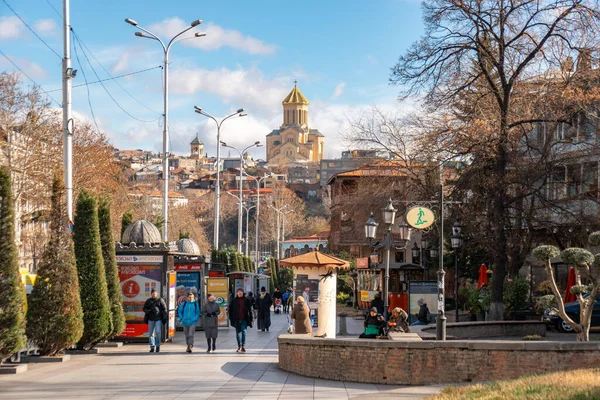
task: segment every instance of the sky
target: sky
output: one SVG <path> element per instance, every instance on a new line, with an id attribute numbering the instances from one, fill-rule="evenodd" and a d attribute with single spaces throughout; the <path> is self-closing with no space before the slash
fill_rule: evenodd
<path id="1" fill-rule="evenodd" d="M 173 43 L 169 53 L 169 111 L 170 151 L 182 155 L 189 155 L 189 142 L 198 134 L 209 156 L 216 154 L 216 127 L 215 122 L 193 112 L 193 106 L 197 105 L 219 119 L 243 107 L 249 116 L 227 120 L 221 128 L 221 140 L 241 149 L 258 140 L 264 143 L 265 135 L 282 124 L 282 101 L 298 80 L 298 87 L 309 101 L 309 126 L 325 135 L 325 158 L 339 158 L 342 151 L 352 146 L 343 139 L 349 121 L 374 106 L 393 113 L 403 106 L 397 102 L 398 88 L 388 85 L 390 69 L 402 53 L 423 34 L 420 4 L 418 0 L 355 0 L 253 1 L 233 0 L 229 1 L 71 0 L 71 23 L 74 34 L 71 53 L 74 68 L 78 70 L 72 85 L 83 85 L 73 89 L 73 110 L 75 115 L 92 121 L 108 135 L 113 145 L 121 149 L 140 148 L 159 152 L 162 148 L 163 71 L 155 67 L 162 65 L 164 54 L 159 42 L 135 36 L 136 28 L 124 22 L 125 18 L 131 18 L 166 41 L 199 19 L 204 22 L 187 33 L 206 32 L 206 36 Z M 61 0 L 0 0 L 0 50 L 56 101 L 52 104 L 57 108 L 61 102 L 62 6 Z M 0 71 L 17 72 L 17 68 L 0 53 Z M 252 150 L 253 157 L 265 158 L 264 147 Z M 102 84 L 84 85 L 88 82 L 109 79 Z M 28 78 L 23 77 L 23 83 L 32 84 Z M 133 73 L 123 78 L 109 78 Z"/>

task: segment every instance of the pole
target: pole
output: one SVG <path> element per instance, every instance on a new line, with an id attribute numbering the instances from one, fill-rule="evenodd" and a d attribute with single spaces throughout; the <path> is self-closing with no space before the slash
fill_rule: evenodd
<path id="1" fill-rule="evenodd" d="M 220 149 L 221 145 L 220 138 L 220 130 L 221 124 L 217 122 L 217 167 L 215 187 L 215 218 L 213 246 L 215 250 L 219 250 L 219 235 L 220 213 Z"/>
<path id="2" fill-rule="evenodd" d="M 285 253 L 283 247 L 284 247 L 285 237 L 285 222 L 286 218 L 285 213 L 286 212 L 282 213 L 282 236 L 280 253 L 285 257 Z"/>
<path id="3" fill-rule="evenodd" d="M 247 208 L 246 211 L 246 224 L 245 243 L 245 255 L 248 256 L 248 246 L 249 238 L 248 234 L 249 222 L 249 214 L 250 208 Z"/>
<path id="4" fill-rule="evenodd" d="M 63 117 L 63 159 L 64 177 L 66 189 L 66 195 L 67 211 L 69 222 L 73 222 L 73 201 L 72 156 L 73 133 L 72 104 L 72 73 L 70 53 L 70 0 L 63 0 L 63 43 L 64 47 L 63 70 L 63 84 L 62 91 L 63 97 L 62 101 Z"/>
<path id="5" fill-rule="evenodd" d="M 440 220 L 440 239 L 439 258 L 438 281 L 438 300 L 437 309 L 438 315 L 436 321 L 436 340 L 446 340 L 446 319 L 444 305 L 445 303 L 444 298 L 445 272 L 443 266 L 444 238 L 443 239 L 444 233 L 443 227 L 444 223 L 444 206 L 443 183 L 443 165 L 440 157 L 440 177 L 439 198 Z"/>
<path id="6" fill-rule="evenodd" d="M 163 242 L 168 242 L 168 193 L 169 181 L 168 150 L 169 137 L 168 124 L 168 89 L 169 85 L 168 76 L 168 58 L 169 48 L 166 48 L 164 54 L 164 116 L 163 139 L 163 217 L 162 236 Z"/>
<path id="7" fill-rule="evenodd" d="M 280 213 L 277 209 L 277 231 L 276 235 L 277 239 L 277 248 L 276 250 L 277 260 L 280 260 Z"/>
<path id="8" fill-rule="evenodd" d="M 459 284 L 458 263 L 458 249 L 459 248 L 455 249 L 455 300 L 455 322 L 459 322 L 459 313 L 458 302 Z"/>
<path id="9" fill-rule="evenodd" d="M 386 322 L 388 320 L 389 296 L 388 294 L 389 290 L 389 280 L 390 258 L 390 251 L 392 242 L 391 233 L 391 225 L 388 225 L 387 235 L 386 240 L 386 262 L 384 288 L 384 318 Z"/>
<path id="10" fill-rule="evenodd" d="M 241 151 L 240 154 L 240 171 L 239 192 L 239 196 L 238 219 L 238 252 L 241 253 L 242 251 L 241 243 L 242 237 L 242 220 L 243 216 L 242 211 L 242 203 L 243 197 L 242 193 L 243 163 L 243 159 Z"/>
<path id="11" fill-rule="evenodd" d="M 257 209 L 255 221 L 256 228 L 255 237 L 255 256 L 256 260 L 255 267 L 255 273 L 258 273 L 258 267 L 260 258 L 259 251 L 259 231 L 260 209 L 260 178 L 257 181 L 257 206 L 256 204 Z"/>

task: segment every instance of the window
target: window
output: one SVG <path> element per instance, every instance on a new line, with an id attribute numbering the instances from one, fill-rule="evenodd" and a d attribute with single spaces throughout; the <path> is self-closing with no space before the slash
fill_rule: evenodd
<path id="1" fill-rule="evenodd" d="M 279 145 L 282 143 L 279 141 L 274 141 L 273 144 L 275 145 Z"/>
<path id="2" fill-rule="evenodd" d="M 293 143 L 294 141 L 295 140 L 291 137 L 288 137 L 287 140 L 288 143 Z"/>
<path id="3" fill-rule="evenodd" d="M 286 150 L 286 156 L 292 156 L 293 154 L 294 153 L 290 150 Z"/>

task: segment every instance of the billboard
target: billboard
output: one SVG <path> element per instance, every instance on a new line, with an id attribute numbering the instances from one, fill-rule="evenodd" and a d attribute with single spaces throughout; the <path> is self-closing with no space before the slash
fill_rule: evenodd
<path id="1" fill-rule="evenodd" d="M 200 287 L 200 272 L 196 271 L 190 272 L 186 272 L 178 271 L 177 274 L 175 310 L 186 300 L 188 292 L 193 292 L 198 302 L 198 306 L 202 309 L 203 302 L 201 298 Z M 181 322 L 178 316 L 176 318 L 176 327 L 182 327 Z M 201 319 L 198 319 L 197 327 L 201 325 Z"/>
<path id="2" fill-rule="evenodd" d="M 409 281 L 409 315 L 411 324 L 417 320 L 415 314 L 418 314 L 420 308 L 417 303 L 418 299 L 422 299 L 429 309 L 432 317 L 433 323 L 437 315 L 437 308 L 438 304 L 437 299 L 437 281 Z"/>
<path id="3" fill-rule="evenodd" d="M 120 285 L 123 303 L 123 308 L 127 325 L 125 330 L 120 336 L 133 337 L 148 337 L 147 325 L 144 322 L 144 313 L 143 308 L 146 300 L 151 297 L 151 290 L 156 289 L 160 295 L 161 292 L 162 268 L 161 264 L 151 265 L 118 265 Z"/>
<path id="4" fill-rule="evenodd" d="M 210 277 L 206 280 L 207 282 L 207 294 L 212 293 L 215 297 L 215 301 L 219 305 L 221 313 L 218 318 L 218 327 L 229 327 L 229 321 L 227 311 L 229 296 L 228 290 L 229 284 L 229 278 L 214 278 Z"/>

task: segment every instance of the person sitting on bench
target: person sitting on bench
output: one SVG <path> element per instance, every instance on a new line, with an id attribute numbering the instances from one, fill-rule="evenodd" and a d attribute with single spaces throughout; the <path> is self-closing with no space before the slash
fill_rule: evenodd
<path id="1" fill-rule="evenodd" d="M 382 315 L 378 313 L 377 307 L 372 307 L 367 317 L 364 322 L 364 326 L 365 330 L 358 338 L 376 338 L 384 334 L 385 321 Z"/>

